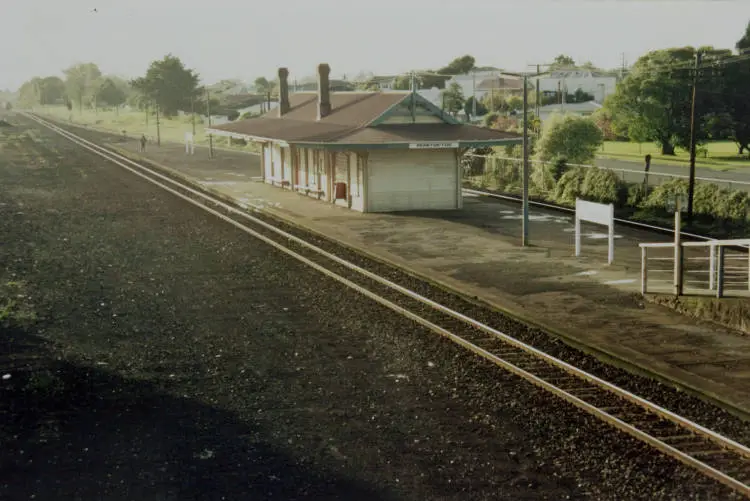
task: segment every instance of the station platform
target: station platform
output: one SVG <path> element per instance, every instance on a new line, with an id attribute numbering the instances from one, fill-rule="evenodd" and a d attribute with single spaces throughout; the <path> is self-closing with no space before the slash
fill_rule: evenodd
<path id="1" fill-rule="evenodd" d="M 749 418 L 750 414 L 750 335 L 678 314 L 674 310 L 645 301 L 640 294 L 640 252 L 638 242 L 667 242 L 670 237 L 627 227 L 616 227 L 614 264 L 608 266 L 606 229 L 584 225 L 581 257 L 574 257 L 573 217 L 553 211 L 532 209 L 530 213 L 530 247 L 521 248 L 521 204 L 478 196 L 465 196 L 463 210 L 382 214 L 360 213 L 262 183 L 258 155 L 217 149 L 214 158 L 209 160 L 206 148 L 196 148 L 194 155 L 186 155 L 182 145 L 166 144 L 138 154 L 136 141 L 108 145 L 129 157 L 145 159 L 242 206 L 257 206 L 274 215 L 405 268 L 482 301 L 571 342 L 660 379 L 704 395 Z"/>

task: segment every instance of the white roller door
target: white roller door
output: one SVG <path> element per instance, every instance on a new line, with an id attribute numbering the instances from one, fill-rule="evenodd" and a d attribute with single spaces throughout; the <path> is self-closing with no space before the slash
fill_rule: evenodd
<path id="1" fill-rule="evenodd" d="M 379 212 L 419 210 L 453 209 L 458 208 L 458 186 L 456 157 L 453 150 L 375 150 L 370 152 L 367 167 L 368 212 Z"/>

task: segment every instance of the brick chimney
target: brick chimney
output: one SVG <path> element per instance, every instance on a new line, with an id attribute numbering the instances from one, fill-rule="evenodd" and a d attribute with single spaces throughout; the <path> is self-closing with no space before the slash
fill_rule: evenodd
<path id="1" fill-rule="evenodd" d="M 279 84 L 279 97 L 278 116 L 280 117 L 287 113 L 290 108 L 288 78 L 289 72 L 287 68 L 279 68 L 278 72 Z"/>
<path id="2" fill-rule="evenodd" d="M 331 112 L 330 89 L 330 84 L 329 80 L 330 68 L 328 64 L 323 63 L 318 65 L 318 120 L 330 114 Z"/>

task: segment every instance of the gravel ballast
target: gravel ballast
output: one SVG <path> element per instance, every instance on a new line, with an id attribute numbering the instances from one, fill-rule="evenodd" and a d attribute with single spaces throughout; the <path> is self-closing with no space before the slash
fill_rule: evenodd
<path id="1" fill-rule="evenodd" d="M 733 499 L 726 489 L 387 310 L 199 210 L 45 130 L 0 151 L 0 228 L 4 239 L 2 280 L 25 280 L 39 319 L 31 326 L 5 329 L 2 369 L 12 377 L 2 381 L 3 445 L 0 497 L 48 499 L 608 499 Z"/>

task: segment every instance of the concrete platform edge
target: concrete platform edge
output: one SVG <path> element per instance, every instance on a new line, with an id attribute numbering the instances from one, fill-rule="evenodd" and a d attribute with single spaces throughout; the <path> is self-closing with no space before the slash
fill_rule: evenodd
<path id="1" fill-rule="evenodd" d="M 432 277 L 427 270 L 418 270 L 411 266 L 372 252 L 360 246 L 320 232 L 267 207 L 259 210 L 283 222 L 348 248 L 381 263 L 398 268 L 417 278 L 460 296 L 469 302 L 495 310 L 519 322 L 559 338 L 569 345 L 591 355 L 605 362 L 636 374 L 651 378 L 706 400 L 728 411 L 742 419 L 750 421 L 750 409 L 744 409 L 742 405 L 722 397 L 710 390 L 702 389 L 688 381 L 696 377 L 689 373 L 684 373 L 684 379 L 679 379 L 666 371 L 656 370 L 633 361 L 638 354 L 634 352 L 630 359 L 609 350 L 584 343 L 559 328 L 550 326 L 529 317 L 511 306 L 479 298 L 457 284 Z M 112 151 L 129 159 L 150 165 L 186 182 L 198 190 L 208 193 L 240 209 L 235 199 L 213 188 L 202 186 L 175 169 L 120 148 L 113 144 L 106 144 Z M 678 369 L 670 368 L 671 372 L 682 372 Z M 708 382 L 709 387 L 716 383 Z"/>

